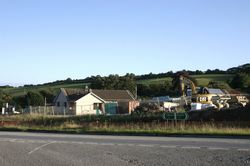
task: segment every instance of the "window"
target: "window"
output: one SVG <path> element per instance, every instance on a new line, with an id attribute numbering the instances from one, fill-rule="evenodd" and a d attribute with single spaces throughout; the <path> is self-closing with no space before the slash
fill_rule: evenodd
<path id="1" fill-rule="evenodd" d="M 98 103 L 94 103 L 94 110 L 100 109 L 99 108 L 99 104 Z"/>
<path id="2" fill-rule="evenodd" d="M 67 102 L 64 102 L 64 106 L 66 109 L 67 105 Z"/>
<path id="3" fill-rule="evenodd" d="M 60 107 L 60 102 L 57 102 L 57 107 Z"/>

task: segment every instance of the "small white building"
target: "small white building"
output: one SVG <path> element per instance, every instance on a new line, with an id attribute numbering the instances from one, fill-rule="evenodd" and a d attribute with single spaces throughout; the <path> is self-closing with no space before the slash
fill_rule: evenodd
<path id="1" fill-rule="evenodd" d="M 139 106 L 139 103 L 128 90 L 102 90 L 80 89 L 75 89 L 61 88 L 60 92 L 57 96 L 54 101 L 55 109 L 55 114 L 77 115 L 96 114 L 94 115 L 105 114 L 129 114 L 134 111 L 137 106 Z"/>
<path id="2" fill-rule="evenodd" d="M 55 105 L 55 110 L 57 114 L 77 115 L 96 114 L 104 114 L 104 105 L 105 101 L 93 93 L 91 92 L 79 89 L 67 89 L 61 88 L 61 91 L 55 99 L 54 101 Z"/>

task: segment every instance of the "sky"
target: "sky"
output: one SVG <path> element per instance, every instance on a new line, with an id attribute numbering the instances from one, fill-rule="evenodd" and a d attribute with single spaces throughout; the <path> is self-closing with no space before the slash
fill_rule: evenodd
<path id="1" fill-rule="evenodd" d="M 176 71 L 184 69 L 189 70 L 226 69 L 250 62 L 250 0 L 118 0 L 0 0 L 0 85 L 8 84 L 12 85 L 33 84 L 39 84 L 68 78 L 79 79 L 94 75 L 104 75 L 115 74 L 124 75 L 125 73 L 146 74 L 151 72 L 158 73 L 170 71 Z"/>

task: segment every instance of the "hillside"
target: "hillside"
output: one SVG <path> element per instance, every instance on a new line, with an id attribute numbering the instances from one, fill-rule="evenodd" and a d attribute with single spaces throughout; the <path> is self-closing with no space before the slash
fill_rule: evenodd
<path id="1" fill-rule="evenodd" d="M 23 87 L 18 87 L 4 88 L 0 88 L 3 92 L 7 93 L 13 96 L 20 96 L 24 95 L 29 91 L 38 92 L 42 90 L 48 90 L 54 93 L 56 93 L 58 92 L 60 88 L 85 88 L 85 86 L 89 84 L 86 83 L 75 83 L 71 84 L 67 84 L 53 85 L 41 85 L 37 86 Z"/>
<path id="2" fill-rule="evenodd" d="M 48 90 L 54 93 L 54 94 L 58 92 L 60 88 L 85 88 L 86 85 L 89 85 L 89 83 L 62 83 L 60 84 L 41 85 L 35 86 L 23 87 L 13 88 L 15 87 L 5 88 L 1 88 L 2 91 L 9 94 L 13 96 L 20 96 L 24 95 L 29 91 L 38 92 L 42 90 Z M 232 77 L 235 75 L 231 74 L 205 74 L 201 75 L 193 75 L 192 77 L 196 79 L 198 84 L 198 86 L 207 86 L 209 82 L 218 82 L 223 85 L 226 87 L 224 88 L 230 88 L 227 82 L 232 79 Z M 164 77 L 166 78 L 161 78 L 151 79 L 141 80 L 137 81 L 137 84 L 143 84 L 147 85 L 152 84 L 160 84 L 171 83 L 172 79 L 171 77 Z"/>
<path id="3" fill-rule="evenodd" d="M 232 79 L 234 75 L 232 74 L 204 74 L 202 75 L 192 75 L 191 77 L 195 78 L 198 84 L 197 86 L 206 86 L 210 83 L 208 82 L 218 82 L 223 84 L 228 85 L 228 81 L 232 80 Z M 142 84 L 162 84 L 168 82 L 170 83 L 172 80 L 172 78 L 170 77 L 164 77 L 166 78 L 161 78 L 153 79 L 143 80 L 137 81 L 137 83 Z"/>

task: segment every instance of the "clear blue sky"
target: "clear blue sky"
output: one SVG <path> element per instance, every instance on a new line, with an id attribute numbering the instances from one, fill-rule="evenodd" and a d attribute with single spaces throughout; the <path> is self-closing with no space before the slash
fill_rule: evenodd
<path id="1" fill-rule="evenodd" d="M 202 70 L 219 68 L 224 69 L 250 62 L 250 0 L 244 0 L 119 0 L 103 0 L 97 1 L 91 0 L 0 0 L 0 56 L 1 60 L 0 69 L 0 84 L 26 84 L 30 83 L 35 84 L 70 78 L 79 79 L 93 75 L 124 74 L 128 72 L 138 74 L 166 72 L 170 70 L 176 71 L 181 69 Z"/>

